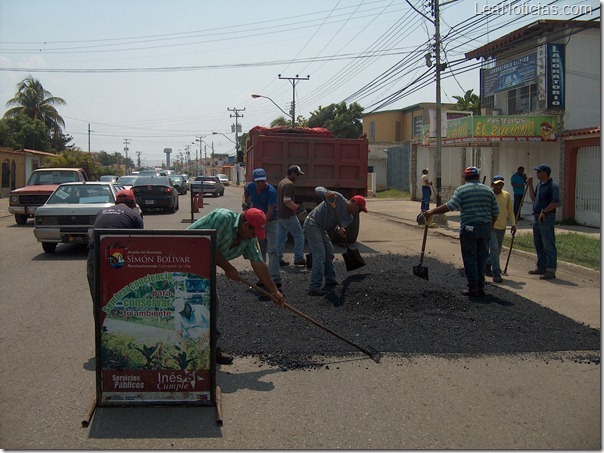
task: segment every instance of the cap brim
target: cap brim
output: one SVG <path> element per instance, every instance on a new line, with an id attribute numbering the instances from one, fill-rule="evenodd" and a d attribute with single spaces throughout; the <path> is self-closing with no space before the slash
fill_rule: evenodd
<path id="1" fill-rule="evenodd" d="M 266 233 L 264 229 L 262 228 L 254 228 L 255 234 L 256 232 L 256 236 L 259 240 L 263 240 L 266 239 Z"/>
<path id="2" fill-rule="evenodd" d="M 268 179 L 265 177 L 259 177 L 261 178 L 256 178 L 255 177 L 254 182 L 261 181 L 265 181 Z"/>
<path id="3" fill-rule="evenodd" d="M 502 184 L 506 183 L 502 180 L 496 180 L 498 181 L 493 181 L 492 184 Z"/>

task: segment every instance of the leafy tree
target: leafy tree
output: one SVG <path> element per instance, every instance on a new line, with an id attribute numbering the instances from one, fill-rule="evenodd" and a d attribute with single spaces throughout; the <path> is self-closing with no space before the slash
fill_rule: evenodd
<path id="1" fill-rule="evenodd" d="M 345 138 L 358 138 L 362 133 L 362 127 L 361 118 L 363 109 L 358 103 L 354 102 L 347 107 L 345 102 L 341 102 L 337 104 L 331 104 L 326 107 L 319 106 L 317 110 L 313 112 L 308 120 L 308 127 L 324 127 L 331 131 L 336 137 Z"/>
<path id="2" fill-rule="evenodd" d="M 43 151 L 51 151 L 51 140 L 47 128 L 42 121 L 36 119 L 32 119 L 25 115 L 17 115 L 14 117 L 0 119 L 0 146 L 7 147 L 14 149 L 33 149 Z"/>
<path id="3" fill-rule="evenodd" d="M 480 111 L 481 107 L 480 98 L 478 95 L 474 94 L 472 89 L 465 92 L 464 97 L 460 96 L 452 96 L 457 102 L 453 108 L 454 110 L 469 111 L 473 112 L 476 115 L 480 115 Z"/>
<path id="4" fill-rule="evenodd" d="M 247 142 L 248 134 L 249 133 L 245 132 L 238 137 L 239 141 L 239 153 L 237 156 L 237 162 L 244 162 L 244 157 L 246 154 Z"/>
<path id="5" fill-rule="evenodd" d="M 98 170 L 92 154 L 90 153 L 84 152 L 78 149 L 67 149 L 59 153 L 54 157 L 45 160 L 45 165 L 51 167 L 82 168 L 86 171 L 89 176 L 97 174 Z"/>
<path id="6" fill-rule="evenodd" d="M 272 127 L 285 126 L 291 126 L 291 121 L 286 119 L 285 116 L 281 115 L 283 116 L 278 117 L 270 123 L 271 128 Z"/>
<path id="7" fill-rule="evenodd" d="M 61 98 L 53 96 L 49 91 L 45 90 L 40 81 L 29 76 L 17 85 L 18 91 L 13 99 L 7 100 L 6 107 L 15 106 L 4 113 L 4 118 L 13 118 L 19 115 L 24 114 L 33 119 L 41 120 L 48 128 L 56 134 L 65 126 L 64 120 L 56 110 L 55 106 L 66 104 L 65 100 Z"/>

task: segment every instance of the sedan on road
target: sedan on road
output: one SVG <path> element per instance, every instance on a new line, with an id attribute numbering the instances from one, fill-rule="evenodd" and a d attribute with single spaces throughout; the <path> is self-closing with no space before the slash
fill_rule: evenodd
<path id="1" fill-rule="evenodd" d="M 59 185 L 44 205 L 36 210 L 34 221 L 34 234 L 46 253 L 52 253 L 58 244 L 75 242 L 82 243 L 87 243 L 89 230 L 93 225 L 97 214 L 100 210 L 114 205 L 117 193 L 122 187 L 116 184 L 105 182 L 74 182 Z"/>
<path id="2" fill-rule="evenodd" d="M 221 183 L 225 186 L 229 186 L 230 184 L 230 182 L 228 176 L 225 174 L 218 174 L 215 176 L 217 176 Z"/>
<path id="3" fill-rule="evenodd" d="M 171 175 L 170 178 L 177 189 L 179 193 L 179 194 L 184 195 L 187 193 L 188 189 L 188 185 L 183 175 Z"/>
<path id="4" fill-rule="evenodd" d="M 158 208 L 173 213 L 179 209 L 179 194 L 177 189 L 171 180 L 168 176 L 140 176 L 131 188 L 136 198 L 137 203 L 141 208 L 145 212 L 149 210 Z"/>
<path id="5" fill-rule="evenodd" d="M 118 184 L 129 190 L 131 188 L 138 178 L 138 175 L 125 175 L 127 176 L 122 176 L 118 178 L 117 183 Z"/>
<path id="6" fill-rule="evenodd" d="M 209 193 L 213 195 L 214 197 L 223 196 L 225 190 L 224 186 L 216 176 L 197 176 L 191 185 L 191 190 L 194 192 L 200 192 L 200 186 L 202 186 L 203 194 Z"/>

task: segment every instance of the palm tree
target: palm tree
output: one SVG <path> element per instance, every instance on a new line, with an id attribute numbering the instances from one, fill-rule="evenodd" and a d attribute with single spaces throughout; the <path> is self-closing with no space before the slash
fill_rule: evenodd
<path id="1" fill-rule="evenodd" d="M 55 134 L 65 126 L 65 122 L 55 108 L 55 105 L 66 105 L 65 99 L 54 97 L 51 93 L 44 89 L 40 81 L 29 76 L 17 85 L 18 91 L 13 99 L 7 100 L 6 107 L 15 106 L 5 112 L 4 118 L 13 118 L 23 114 L 35 120 L 37 119 L 43 121 L 50 131 L 54 131 Z"/>
<path id="2" fill-rule="evenodd" d="M 452 96 L 457 102 L 455 106 L 454 105 L 454 110 L 471 111 L 476 115 L 480 115 L 480 98 L 478 95 L 474 94 L 472 89 L 465 92 L 464 97 L 458 96 Z"/>

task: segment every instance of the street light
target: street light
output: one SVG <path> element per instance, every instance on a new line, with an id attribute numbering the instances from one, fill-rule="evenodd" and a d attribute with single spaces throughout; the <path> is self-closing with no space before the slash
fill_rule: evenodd
<path id="1" fill-rule="evenodd" d="M 253 94 L 250 96 L 255 99 L 260 98 L 264 98 L 269 100 L 282 112 L 288 117 L 292 120 L 292 125 L 293 123 L 293 119 L 292 115 L 286 112 L 276 103 L 269 97 L 257 94 Z"/>
<path id="2" fill-rule="evenodd" d="M 214 135 L 221 135 L 228 139 L 230 141 L 234 144 L 236 144 L 236 142 L 232 139 L 223 133 L 218 132 L 214 131 L 211 133 Z"/>

